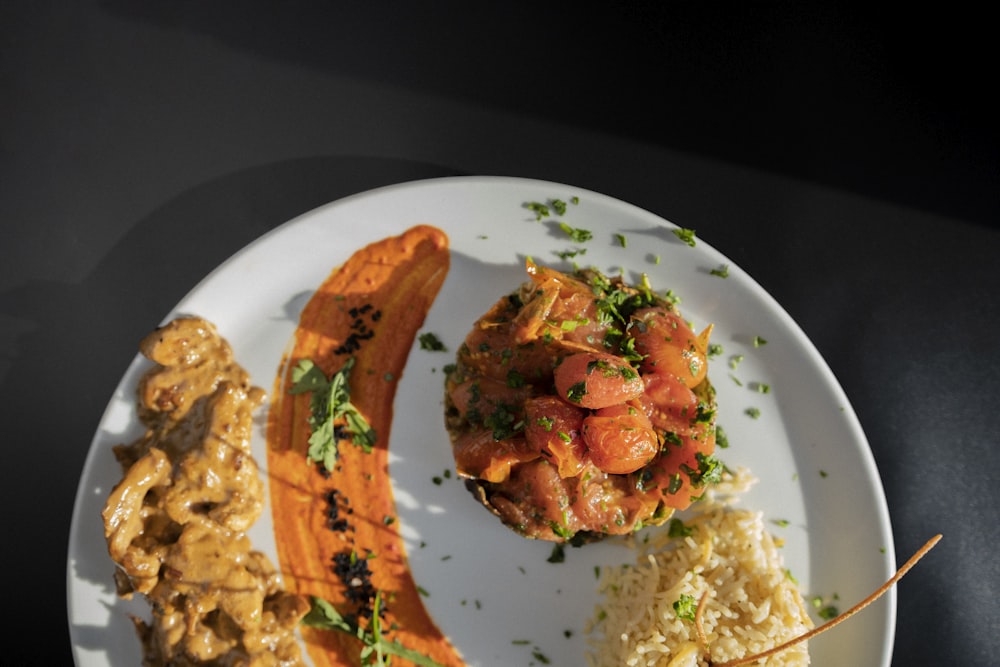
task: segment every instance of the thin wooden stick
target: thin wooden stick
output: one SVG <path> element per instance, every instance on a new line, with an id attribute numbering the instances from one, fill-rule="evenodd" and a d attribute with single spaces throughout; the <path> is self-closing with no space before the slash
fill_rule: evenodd
<path id="1" fill-rule="evenodd" d="M 711 662 L 710 648 L 706 634 L 703 625 L 703 620 L 704 610 L 706 606 L 706 602 L 709 596 L 709 591 L 706 589 L 703 593 L 698 603 L 694 621 L 698 639 L 701 647 L 707 660 Z"/>
<path id="2" fill-rule="evenodd" d="M 889 580 L 873 593 L 849 610 L 824 624 L 784 643 L 766 651 L 758 654 L 721 663 L 714 663 L 709 660 L 709 667 L 738 667 L 770 657 L 790 647 L 814 637 L 834 627 L 876 601 L 895 584 L 941 539 L 943 535 L 939 534 L 932 538 L 907 561 Z"/>

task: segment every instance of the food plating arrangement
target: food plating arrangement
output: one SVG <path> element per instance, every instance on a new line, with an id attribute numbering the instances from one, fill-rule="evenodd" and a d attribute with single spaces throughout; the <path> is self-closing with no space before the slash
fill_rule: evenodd
<path id="1" fill-rule="evenodd" d="M 141 340 L 133 418 L 143 435 L 112 447 L 121 475 L 105 498 L 101 519 L 117 597 L 146 601 L 148 614 L 130 613 L 144 665 L 483 665 L 512 658 L 472 654 L 425 586 L 427 539 L 406 520 L 411 494 L 403 473 L 445 450 L 450 465 L 432 478 L 434 487 L 458 481 L 465 491 L 422 520 L 440 524 L 451 511 L 487 536 L 493 551 L 547 545 L 546 568 L 586 553 L 591 577 L 572 575 L 574 594 L 592 601 L 584 622 L 562 631 L 590 667 L 629 665 L 684 667 L 811 664 L 809 641 L 879 599 L 938 539 L 845 612 L 838 606 L 851 601 L 808 592 L 785 562 L 778 521 L 744 502 L 758 483 L 757 466 L 727 464 L 730 433 L 721 426 L 720 380 L 744 386 L 735 372 L 744 355 L 723 351 L 733 337 L 715 341 L 716 323 L 686 318 L 680 296 L 641 272 L 632 280 L 581 261 L 592 233 L 564 222 L 577 197 L 523 202 L 537 226 L 559 217 L 553 227 L 576 245 L 550 264 L 522 254 L 520 282 L 479 288 L 490 300 L 463 305 L 464 321 L 440 318 L 435 309 L 447 288 L 456 261 L 465 261 L 450 244 L 457 228 L 418 224 L 358 246 L 300 301 L 290 338 L 268 377 L 252 376 L 209 313 L 178 314 Z M 401 399 L 417 353 L 444 355 L 420 388 L 439 408 L 419 415 L 420 423 L 434 419 L 441 439 L 402 449 L 416 423 L 403 419 Z M 559 656 L 535 641 L 509 640 L 529 665 L 561 663 Z M 694 231 L 663 225 L 675 250 L 695 245 Z M 461 597 L 464 617 L 491 603 L 488 599 Z M 729 265 L 714 265 L 705 279 L 727 279 Z M 757 381 L 752 386 L 760 396 L 771 392 L 770 384 Z M 259 518 L 267 539 L 259 545 L 254 534 Z M 752 422 L 760 409 L 751 405 L 740 412 Z M 756 349 L 768 342 L 756 333 L 748 342 Z M 612 243 L 624 248 L 628 238 L 616 231 Z M 263 450 L 251 446 L 263 434 Z"/>

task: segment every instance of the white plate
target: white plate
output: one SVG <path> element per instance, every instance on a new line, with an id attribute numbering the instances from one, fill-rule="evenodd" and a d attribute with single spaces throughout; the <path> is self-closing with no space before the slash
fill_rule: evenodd
<path id="1" fill-rule="evenodd" d="M 606 543 L 567 550 L 564 564 L 547 563 L 552 545 L 518 538 L 478 505 L 454 476 L 437 485 L 431 480 L 454 467 L 442 418 L 442 371 L 477 315 L 524 279 L 524 258 L 560 266 L 556 251 L 587 248 L 575 261 L 636 281 L 645 272 L 656 290 L 671 289 L 682 298 L 681 311 L 698 326 L 715 323 L 713 341 L 724 345 L 724 354 L 710 361 L 710 373 L 718 389 L 719 423 L 729 434 L 730 447 L 718 452 L 727 465 L 747 465 L 761 481 L 742 504 L 763 511 L 767 520 L 788 520 L 789 526 L 770 525 L 785 541 L 785 562 L 808 594 L 837 595 L 842 611 L 874 590 L 893 573 L 895 558 L 886 503 L 870 449 L 847 398 L 819 354 L 788 315 L 756 282 L 698 237 L 695 248 L 681 242 L 664 219 L 621 201 L 568 185 L 515 178 L 461 177 L 412 182 L 338 200 L 282 225 L 242 250 L 203 280 L 166 318 L 193 313 L 215 322 L 257 384 L 269 390 L 304 303 L 331 271 L 360 247 L 420 223 L 433 224 L 448 233 L 452 255 L 451 271 L 421 331 L 435 332 L 449 348 L 448 354 L 412 349 L 396 398 L 390 463 L 399 517 L 416 582 L 430 593 L 424 600 L 433 618 L 473 666 L 526 665 L 537 648 L 556 665 L 584 665 L 584 626 L 598 601 L 593 566 L 630 559 L 632 554 Z M 77 495 L 68 553 L 68 613 L 75 658 L 79 666 L 139 665 L 139 647 L 127 614 L 146 611 L 142 602 L 125 603 L 115 596 L 99 511 L 120 473 L 110 447 L 139 435 L 133 405 L 137 378 L 148 364 L 137 356 L 111 400 L 88 454 Z M 891 592 L 861 615 L 811 642 L 813 665 L 889 666 L 894 633 L 895 593 Z M 526 202 L 580 198 L 565 214 L 537 221 Z M 250 535 L 276 562 L 270 516 L 267 510 Z M 555 221 L 593 232 L 590 242 L 573 243 Z M 261 410 L 253 445 L 259 463 L 266 463 Z M 739 353 L 746 357 L 734 372 L 728 360 Z M 727 264 L 728 279 L 712 275 L 710 271 Z M 756 383 L 767 383 L 770 393 L 758 393 Z M 767 345 L 754 347 L 754 336 L 765 338 Z M 757 420 L 744 412 L 759 407 Z"/>

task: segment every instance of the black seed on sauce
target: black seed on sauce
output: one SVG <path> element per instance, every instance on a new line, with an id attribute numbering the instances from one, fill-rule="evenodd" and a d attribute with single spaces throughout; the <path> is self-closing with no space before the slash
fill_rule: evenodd
<path id="1" fill-rule="evenodd" d="M 332 489 L 324 496 L 327 503 L 327 524 L 329 529 L 335 532 L 345 532 L 350 529 L 346 518 L 341 515 L 340 500 L 340 494 L 338 490 Z M 347 508 L 346 514 L 351 514 L 352 510 Z M 346 499 L 344 499 L 342 504 L 346 505 Z"/>
<path id="2" fill-rule="evenodd" d="M 334 353 L 338 355 L 351 354 L 359 350 L 362 342 L 371 339 L 376 333 L 368 327 L 365 321 L 361 316 L 367 314 L 372 311 L 373 306 L 370 304 L 366 304 L 360 307 L 351 308 L 348 312 L 350 316 L 354 319 L 350 327 L 352 331 L 341 345 L 334 350 Z M 381 318 L 381 311 L 374 311 L 369 317 L 372 322 L 376 322 Z"/>
<path id="3" fill-rule="evenodd" d="M 356 615 L 363 618 L 371 618 L 374 599 L 377 592 L 371 581 L 372 575 L 367 558 L 350 551 L 336 553 L 332 558 L 333 563 L 332 570 L 345 586 L 345 596 L 348 601 L 355 605 Z"/>

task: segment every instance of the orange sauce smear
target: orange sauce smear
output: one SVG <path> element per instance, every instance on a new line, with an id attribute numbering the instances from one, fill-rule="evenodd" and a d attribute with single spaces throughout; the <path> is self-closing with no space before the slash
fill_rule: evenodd
<path id="1" fill-rule="evenodd" d="M 353 551 L 362 559 L 370 551 L 371 584 L 380 592 L 387 612 L 382 624 L 390 638 L 447 666 L 461 667 L 464 662 L 427 613 L 411 573 L 398 526 L 388 468 L 388 452 L 394 395 L 417 333 L 449 270 L 448 236 L 434 226 L 418 225 L 397 236 L 381 240 L 357 251 L 320 286 L 302 312 L 291 350 L 287 352 L 275 383 L 268 420 L 268 461 L 273 522 L 280 567 L 287 588 L 300 594 L 321 597 L 340 609 L 353 609 L 344 594 L 345 586 L 333 571 L 333 555 Z M 320 466 L 307 460 L 310 407 L 310 394 L 290 395 L 291 369 L 302 359 L 310 359 L 330 377 L 353 355 L 356 363 L 349 376 L 351 401 L 368 420 L 378 436 L 373 452 L 367 453 L 350 442 L 340 441 L 338 463 L 327 477 Z M 302 628 L 307 650 L 316 666 L 359 666 L 361 642 L 345 633 Z M 337 532 L 330 528 L 328 493 L 334 489 L 351 503 L 350 530 Z M 409 665 L 408 661 L 394 656 L 392 664 Z"/>

